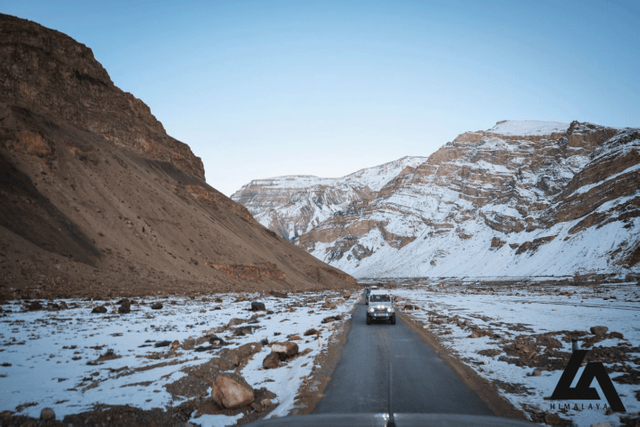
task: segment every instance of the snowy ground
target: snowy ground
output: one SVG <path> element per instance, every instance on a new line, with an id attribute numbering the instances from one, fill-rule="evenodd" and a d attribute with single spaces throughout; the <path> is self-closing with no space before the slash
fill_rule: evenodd
<path id="1" fill-rule="evenodd" d="M 174 297 L 132 299 L 131 313 L 118 315 L 117 301 L 66 300 L 67 309 L 49 311 L 46 305 L 59 304 L 63 301 L 41 302 L 45 310 L 28 311 L 28 303 L 16 301 L 0 306 L 0 410 L 38 418 L 43 407 L 53 408 L 59 421 L 65 416 L 90 410 L 95 404 L 130 405 L 144 409 L 173 407 L 189 398 L 168 391 L 167 387 L 186 376 L 185 369 L 205 364 L 225 349 L 235 349 L 247 343 L 296 341 L 302 354 L 275 369 L 262 370 L 262 360 L 272 350 L 265 344 L 239 372 L 254 389 L 265 387 L 277 396 L 268 410 L 270 416 L 284 416 L 296 406 L 295 398 L 300 387 L 312 375 L 315 357 L 325 350 L 332 334 L 342 326 L 359 296 L 326 291 L 321 294 L 291 294 L 285 298 L 256 294 L 227 294 L 196 298 Z M 197 414 L 193 412 L 191 422 L 204 425 L 232 425 L 244 415 Z M 250 312 L 251 300 L 264 302 L 268 311 Z M 226 341 L 225 345 L 212 347 L 209 338 L 214 335 Z M 103 304 L 109 309 L 107 314 L 92 313 L 92 309 Z M 320 332 L 306 337 L 303 333 L 313 327 Z M 153 310 L 151 304 L 162 302 L 163 309 Z M 327 317 L 340 316 L 339 320 L 322 323 Z M 169 344 L 176 340 L 181 344 L 172 350 Z M 206 395 L 200 397 L 210 399 L 210 386 Z"/>
<path id="2" fill-rule="evenodd" d="M 428 285 L 412 286 L 399 282 L 393 293 L 402 301 L 397 304 L 402 308 L 409 303 L 417 308 L 408 307 L 403 311 L 425 325 L 443 344 L 460 357 L 480 375 L 498 384 L 504 396 L 518 408 L 522 408 L 536 422 L 550 421 L 557 416 L 581 426 L 588 426 L 600 422 L 618 425 L 621 417 L 631 416 L 638 419 L 640 407 L 640 286 L 636 283 L 592 286 L 522 285 L 461 285 L 455 286 L 434 282 Z M 602 400 L 561 402 L 548 400 L 560 378 L 571 352 L 571 339 L 578 336 L 583 350 L 590 350 L 586 360 L 603 362 L 628 413 L 606 415 L 603 406 L 607 402 L 596 380 L 592 383 Z M 608 333 L 600 338 L 589 332 L 592 326 L 608 326 Z M 558 410 L 560 404 L 578 404 L 582 410 Z M 580 368 L 573 387 L 584 369 Z"/>

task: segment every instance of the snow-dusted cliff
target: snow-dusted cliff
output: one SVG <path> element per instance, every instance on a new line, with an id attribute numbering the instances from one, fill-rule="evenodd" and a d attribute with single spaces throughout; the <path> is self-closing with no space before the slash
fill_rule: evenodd
<path id="1" fill-rule="evenodd" d="M 504 121 L 489 130 L 462 134 L 428 158 L 412 160 L 411 165 L 388 167 L 378 187 L 364 184 L 354 177 L 363 171 L 338 180 L 287 177 L 264 181 L 254 181 L 232 196 L 246 206 L 260 222 L 278 232 L 287 231 L 290 238 L 320 259 L 358 277 L 484 276 L 568 275 L 598 273 L 627 273 L 640 271 L 640 129 L 615 129 L 579 122 L 567 123 L 526 121 Z"/>
<path id="2" fill-rule="evenodd" d="M 309 231 L 335 214 L 343 211 L 352 203 L 373 198 L 382 187 L 406 168 L 412 168 L 428 159 L 425 157 L 404 157 L 404 158 L 378 166 L 361 170 L 341 178 L 320 178 L 313 176 L 287 176 L 270 179 L 253 180 L 231 196 L 232 199 L 246 206 L 260 223 L 276 232 L 286 239 L 292 240 Z"/>

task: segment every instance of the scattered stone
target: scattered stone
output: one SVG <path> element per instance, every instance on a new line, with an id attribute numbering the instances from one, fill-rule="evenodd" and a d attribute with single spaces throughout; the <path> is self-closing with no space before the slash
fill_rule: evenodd
<path id="1" fill-rule="evenodd" d="M 255 354 L 262 350 L 262 346 L 257 342 L 253 342 L 241 346 L 230 351 L 227 356 L 228 360 L 235 366 L 246 365 L 247 361 Z"/>
<path id="2" fill-rule="evenodd" d="M 201 352 L 213 350 L 216 348 L 214 347 L 210 345 L 211 346 L 201 346 L 194 348 L 194 351 L 199 352 Z"/>
<path id="3" fill-rule="evenodd" d="M 103 305 L 101 306 L 100 306 L 93 308 L 92 313 L 104 314 L 108 312 L 107 308 Z"/>
<path id="4" fill-rule="evenodd" d="M 117 355 L 113 349 L 107 349 L 104 354 L 103 354 L 93 363 L 89 362 L 88 365 L 97 364 L 96 362 L 102 362 L 104 361 L 117 359 L 122 357 L 119 355 Z"/>
<path id="5" fill-rule="evenodd" d="M 35 301 L 31 303 L 27 307 L 29 311 L 33 311 L 42 310 L 43 308 L 42 304 L 38 301 Z"/>
<path id="6" fill-rule="evenodd" d="M 55 413 L 53 409 L 49 407 L 46 407 L 41 410 L 40 416 L 40 420 L 45 421 L 52 421 L 56 419 L 56 417 Z"/>
<path id="7" fill-rule="evenodd" d="M 274 369 L 280 366 L 280 359 L 277 353 L 273 352 L 272 352 L 268 355 L 267 355 L 263 361 L 263 368 L 266 369 Z"/>
<path id="8" fill-rule="evenodd" d="M 597 336 L 601 336 L 605 335 L 608 331 L 608 327 L 602 326 L 594 326 L 590 328 L 590 332 L 595 335 Z"/>
<path id="9" fill-rule="evenodd" d="M 251 311 L 266 311 L 265 303 L 254 301 L 252 302 L 251 303 Z"/>
<path id="10" fill-rule="evenodd" d="M 214 401 L 220 406 L 224 408 L 232 409 L 248 405 L 254 401 L 254 390 L 249 386 L 241 383 L 223 375 L 219 375 L 216 379 L 213 385 L 211 394 Z"/>
<path id="11" fill-rule="evenodd" d="M 163 340 L 163 341 L 156 342 L 154 346 L 157 348 L 163 347 L 167 347 L 171 345 L 172 343 L 172 342 L 167 340 Z"/>
<path id="12" fill-rule="evenodd" d="M 556 414 L 548 413 L 547 411 L 544 416 L 544 420 L 547 424 L 552 425 L 560 425 L 562 421 L 562 419 Z"/>
<path id="13" fill-rule="evenodd" d="M 266 399 L 262 399 L 260 403 L 263 408 L 266 408 L 272 405 L 272 403 L 271 399 L 265 398 Z"/>
<path id="14" fill-rule="evenodd" d="M 620 340 L 624 339 L 624 335 L 622 333 L 618 332 L 612 332 L 608 335 L 612 338 L 620 339 Z"/>
<path id="15" fill-rule="evenodd" d="M 123 314 L 130 313 L 131 309 L 131 304 L 130 300 L 126 299 L 124 299 L 119 302 L 120 306 L 118 309 L 118 313 Z"/>
<path id="16" fill-rule="evenodd" d="M 290 342 L 272 344 L 271 348 L 272 352 L 276 353 L 282 361 L 294 356 L 298 353 L 299 349 L 297 344 L 293 342 L 289 341 Z"/>
<path id="17" fill-rule="evenodd" d="M 323 323 L 323 324 L 332 322 L 340 320 L 340 315 L 336 315 L 334 316 L 330 316 L 323 319 L 321 323 Z"/>
<path id="18" fill-rule="evenodd" d="M 499 249 L 507 243 L 498 237 L 497 236 L 492 238 L 490 247 L 495 250 Z"/>
<path id="19" fill-rule="evenodd" d="M 286 292 L 276 291 L 270 291 L 270 295 L 275 296 L 273 297 L 284 298 L 288 298 L 288 294 Z"/>
<path id="20" fill-rule="evenodd" d="M 209 343 L 215 346 L 223 346 L 229 344 L 217 335 L 209 335 L 208 338 Z"/>
<path id="21" fill-rule="evenodd" d="M 235 329 L 234 334 L 236 336 L 244 336 L 252 334 L 254 331 L 254 327 L 248 326 L 244 326 L 246 327 L 243 327 Z"/>
<path id="22" fill-rule="evenodd" d="M 158 310 L 163 308 L 163 304 L 159 302 L 157 302 L 152 305 L 151 304 L 151 309 Z"/>
<path id="23" fill-rule="evenodd" d="M 542 374 L 540 370 L 538 369 L 534 369 L 533 374 L 532 372 L 532 376 L 541 376 Z"/>
<path id="24" fill-rule="evenodd" d="M 319 331 L 313 328 L 312 328 L 305 331 L 304 336 L 317 335 L 321 334 L 320 333 Z"/>
<path id="25" fill-rule="evenodd" d="M 296 341 L 303 340 L 301 339 L 303 338 L 298 335 L 294 335 L 289 338 L 292 341 Z"/>
<path id="26" fill-rule="evenodd" d="M 171 344 L 171 346 L 170 351 L 174 351 L 180 347 L 180 343 L 179 340 L 174 340 Z"/>
<path id="27" fill-rule="evenodd" d="M 188 338 L 184 340 L 182 344 L 182 348 L 185 350 L 192 350 L 195 346 L 195 339 L 191 337 L 188 337 Z"/>
<path id="28" fill-rule="evenodd" d="M 478 330 L 474 330 L 469 337 L 470 338 L 478 338 L 483 336 L 483 334 Z"/>

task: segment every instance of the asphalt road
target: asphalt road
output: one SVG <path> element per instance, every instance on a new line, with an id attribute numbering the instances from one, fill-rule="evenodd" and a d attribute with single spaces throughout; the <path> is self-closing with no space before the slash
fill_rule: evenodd
<path id="1" fill-rule="evenodd" d="M 462 382 L 458 376 L 438 355 L 433 349 L 405 324 L 399 315 L 396 325 L 381 323 L 366 324 L 366 304 L 359 304 L 354 314 L 340 361 L 325 391 L 325 397 L 319 401 L 313 413 L 388 413 L 389 379 L 389 366 L 392 365 L 392 409 L 394 413 L 442 413 L 480 415 L 493 415 L 484 402 Z"/>

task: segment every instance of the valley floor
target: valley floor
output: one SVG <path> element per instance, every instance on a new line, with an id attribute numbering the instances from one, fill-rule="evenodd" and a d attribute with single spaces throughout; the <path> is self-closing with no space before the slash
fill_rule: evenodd
<path id="1" fill-rule="evenodd" d="M 119 314 L 122 300 L 99 300 L 11 301 L 0 306 L 0 424 L 20 424 L 29 417 L 38 419 L 43 408 L 53 408 L 58 421 L 77 424 L 94 423 L 123 424 L 134 419 L 140 424 L 171 424 L 230 425 L 260 418 L 309 412 L 329 378 L 326 366 L 336 362 L 351 313 L 362 295 L 353 291 L 274 295 L 254 293 L 232 293 L 193 297 L 143 297 L 131 299 L 131 313 Z M 636 282 L 582 286 L 547 283 L 520 285 L 516 282 L 455 284 L 445 281 L 397 280 L 389 283 L 397 300 L 397 307 L 445 350 L 474 370 L 477 375 L 495 384 L 502 396 L 533 421 L 550 424 L 589 426 L 599 422 L 634 425 L 640 416 L 640 288 Z M 573 338 L 577 338 L 581 349 L 589 350 L 586 360 L 603 362 L 627 413 L 611 413 L 598 381 L 592 383 L 601 398 L 595 401 L 553 401 L 549 399 L 571 355 Z M 211 400 L 211 383 L 218 374 L 242 376 L 255 392 L 255 404 L 234 410 L 220 408 Z M 273 369 L 263 369 L 263 362 L 275 342 L 296 342 L 300 352 Z M 250 311 L 253 300 L 265 303 L 265 311 Z M 108 310 L 105 314 L 91 312 L 102 305 Z"/>
<path id="2" fill-rule="evenodd" d="M 135 420 L 140 425 L 154 423 L 161 425 L 187 423 L 206 425 L 229 425 L 262 417 L 284 416 L 293 411 L 304 411 L 305 402 L 298 391 L 317 388 L 322 381 L 313 377 L 321 367 L 316 363 L 327 351 L 328 345 L 340 332 L 359 295 L 348 292 L 325 292 L 321 293 L 301 293 L 277 296 L 253 293 L 187 297 L 131 298 L 131 312 L 124 314 L 118 313 L 123 301 L 58 300 L 54 301 L 12 301 L 0 306 L 0 424 L 21 423 L 29 417 L 39 418 L 44 407 L 53 409 L 57 420 L 77 424 L 93 423 L 122 424 Z M 212 382 L 218 374 L 240 375 L 255 390 L 255 400 L 253 405 L 234 410 L 220 408 L 211 399 Z M 298 354 L 283 361 L 278 368 L 264 369 L 263 362 L 275 342 L 295 342 L 298 346 Z M 266 310 L 251 311 L 252 301 L 264 302 Z M 93 308 L 104 306 L 108 313 L 92 313 Z"/>
<path id="3" fill-rule="evenodd" d="M 397 296 L 399 307 L 426 330 L 449 351 L 475 370 L 477 374 L 496 384 L 501 393 L 517 408 L 522 409 L 532 421 L 550 424 L 589 426 L 601 422 L 617 425 L 621 424 L 636 425 L 640 417 L 640 288 L 637 282 L 586 286 L 573 286 L 546 284 L 509 285 L 475 283 L 464 285 L 435 281 L 419 284 L 420 280 L 404 281 L 398 279 L 393 294 Z M 580 348 L 588 351 L 585 362 L 602 361 L 626 409 L 626 413 L 612 413 L 603 406 L 608 403 L 597 380 L 591 384 L 598 392 L 600 400 L 593 401 L 581 400 L 565 401 L 549 400 L 571 355 L 573 337 L 578 339 Z M 574 382 L 574 386 L 585 368 L 580 368 Z M 607 329 L 591 329 L 602 325 Z"/>

